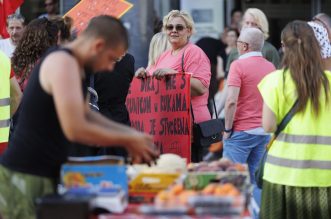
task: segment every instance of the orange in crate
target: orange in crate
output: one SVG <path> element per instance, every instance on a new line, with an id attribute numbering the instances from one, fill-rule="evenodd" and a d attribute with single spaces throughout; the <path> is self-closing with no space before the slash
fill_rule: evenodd
<path id="1" fill-rule="evenodd" d="M 178 195 L 184 191 L 184 186 L 181 184 L 177 184 L 171 188 L 170 193 L 174 195 Z"/>
<path id="2" fill-rule="evenodd" d="M 217 185 L 215 184 L 211 184 L 207 185 L 202 191 L 202 194 L 205 195 L 210 195 L 214 194 L 215 190 L 217 187 Z"/>

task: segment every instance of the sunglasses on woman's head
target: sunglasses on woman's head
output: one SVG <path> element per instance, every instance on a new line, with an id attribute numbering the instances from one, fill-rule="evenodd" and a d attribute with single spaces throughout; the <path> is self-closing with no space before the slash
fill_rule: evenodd
<path id="1" fill-rule="evenodd" d="M 180 24 L 173 26 L 175 25 L 169 24 L 171 25 L 166 25 L 166 30 L 171 31 L 175 28 L 176 31 L 181 31 L 185 29 L 186 27 Z"/>

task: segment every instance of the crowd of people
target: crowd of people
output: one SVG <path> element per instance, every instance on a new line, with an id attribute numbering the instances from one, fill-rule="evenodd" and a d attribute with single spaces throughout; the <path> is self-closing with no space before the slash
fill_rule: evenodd
<path id="1" fill-rule="evenodd" d="M 163 18 L 162 29 L 151 38 L 147 66 L 140 67 L 135 71 L 134 58 L 128 51 L 128 32 L 120 20 L 104 15 L 93 18 L 86 29 L 78 37 L 73 36 L 72 19 L 56 16 L 56 1 L 46 0 L 47 13 L 26 24 L 22 15 L 14 14 L 7 18 L 7 28 L 10 38 L 0 40 L 0 214 L 4 219 L 25 218 L 35 218 L 35 199 L 55 191 L 61 165 L 66 161 L 68 156 L 79 156 L 103 154 L 113 154 L 130 158 L 133 163 L 153 163 L 160 153 L 154 149 L 152 136 L 130 128 L 130 120 L 125 101 L 132 79 L 136 77 L 142 79 L 152 76 L 161 81 L 168 75 L 191 72 L 190 87 L 193 124 L 210 120 L 215 114 L 224 115 L 223 152 L 222 156 L 234 162 L 247 164 L 253 189 L 252 201 L 255 205 L 251 215 L 255 218 L 330 218 L 331 210 L 331 148 L 331 132 L 328 126 L 331 113 L 330 102 L 331 58 L 331 18 L 326 14 L 318 14 L 309 21 L 290 21 L 281 32 L 281 53 L 268 41 L 269 29 L 267 17 L 259 8 L 249 8 L 243 13 L 239 10 L 233 9 L 231 22 L 219 39 L 206 37 L 193 44 L 189 39 L 196 31 L 194 22 L 190 14 L 184 11 L 172 10 Z M 272 134 L 296 101 L 297 106 L 293 117 L 285 128 L 275 139 L 266 159 L 262 190 L 257 187 L 254 174 L 270 140 Z M 191 162 L 201 162 L 209 150 L 193 140 L 191 147 Z M 95 105 L 99 112 L 92 110 L 87 103 L 92 93 L 96 99 Z M 226 78 L 224 89 L 219 92 L 219 81 Z M 216 112 L 211 105 L 211 100 L 216 101 Z"/>

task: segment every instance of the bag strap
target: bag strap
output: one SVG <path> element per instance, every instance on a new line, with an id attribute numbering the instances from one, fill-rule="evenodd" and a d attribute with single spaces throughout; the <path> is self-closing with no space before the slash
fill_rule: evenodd
<path id="1" fill-rule="evenodd" d="M 184 73 L 185 72 L 184 67 L 184 56 L 185 50 L 184 50 L 182 55 L 181 64 L 182 73 Z"/>
<path id="2" fill-rule="evenodd" d="M 217 120 L 218 118 L 218 114 L 216 112 L 216 105 L 214 97 L 212 99 L 214 108 L 215 112 L 214 110 L 216 118 Z M 192 103 L 190 103 L 191 105 L 191 111 L 193 122 L 194 120 L 194 115 L 192 105 Z"/>
<path id="3" fill-rule="evenodd" d="M 214 112 L 216 117 L 216 119 L 218 119 L 218 115 L 216 107 L 216 105 L 214 97 L 212 99 L 214 108 Z"/>
<path id="4" fill-rule="evenodd" d="M 275 137 L 277 137 L 280 133 L 280 132 L 284 130 L 284 129 L 293 117 L 296 112 L 298 104 L 298 100 L 297 99 L 289 111 L 285 116 L 278 126 L 276 131 L 275 132 Z"/>
<path id="5" fill-rule="evenodd" d="M 184 67 L 184 57 L 185 49 L 182 55 L 181 61 L 181 65 L 182 73 L 184 73 L 185 72 Z M 195 121 L 194 116 L 194 115 L 191 100 L 190 102 L 190 107 L 191 111 L 190 109 L 191 113 L 193 122 L 194 124 L 194 119 Z"/>
<path id="6" fill-rule="evenodd" d="M 216 108 L 215 100 L 213 96 L 212 100 L 213 100 L 214 111 L 216 115 L 216 119 L 218 119 L 218 114 Z M 185 50 L 182 55 L 181 68 L 182 66 L 182 72 L 186 72 L 184 70 L 184 56 Z M 192 105 L 192 104 L 190 101 L 191 111 L 193 121 L 194 123 L 194 115 Z"/>
<path id="7" fill-rule="evenodd" d="M 277 137 L 285 128 L 290 121 L 293 117 L 296 112 L 298 104 L 298 99 L 297 99 L 289 111 L 284 117 L 280 123 L 277 127 L 277 128 L 271 141 L 270 140 L 270 144 L 268 144 L 267 149 L 268 151 L 271 147 L 272 143 Z"/>
<path id="8" fill-rule="evenodd" d="M 89 83 L 90 87 L 94 89 L 94 75 L 95 74 L 91 73 L 89 79 Z"/>
<path id="9" fill-rule="evenodd" d="M 191 111 L 190 109 L 191 113 L 193 122 L 194 124 L 195 118 L 194 120 L 194 115 L 191 101 L 190 103 L 190 105 L 191 109 L 190 107 Z"/>

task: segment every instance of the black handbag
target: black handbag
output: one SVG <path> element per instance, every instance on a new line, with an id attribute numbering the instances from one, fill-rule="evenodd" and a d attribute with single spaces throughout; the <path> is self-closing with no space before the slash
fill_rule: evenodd
<path id="1" fill-rule="evenodd" d="M 263 155 L 261 159 L 258 167 L 255 172 L 255 180 L 258 188 L 262 189 L 263 183 L 264 168 L 268 153 L 271 147 L 273 142 L 277 137 L 280 133 L 280 132 L 284 130 L 284 129 L 290 121 L 296 112 L 298 104 L 298 100 L 296 100 L 296 101 L 290 110 L 285 116 L 278 126 L 274 134 L 270 140 Z"/>
<path id="2" fill-rule="evenodd" d="M 193 122 L 193 138 L 194 142 L 196 145 L 200 145 L 204 147 L 209 147 L 211 144 L 216 143 L 222 141 L 222 133 L 224 130 L 224 126 L 222 120 L 218 118 L 215 102 L 213 97 L 213 103 L 216 116 L 216 119 L 212 119 L 204 122 L 198 123 L 194 123 L 194 115 L 192 105 L 191 103 L 191 110 Z"/>
<path id="3" fill-rule="evenodd" d="M 216 116 L 216 119 L 212 119 L 204 122 L 198 123 L 194 123 L 194 115 L 192 106 L 192 102 L 191 105 L 191 111 L 193 123 L 193 140 L 195 145 L 199 145 L 205 147 L 209 147 L 211 144 L 222 141 L 222 133 L 224 130 L 224 126 L 222 120 L 218 118 L 215 101 L 213 97 L 213 103 Z M 185 50 L 182 55 L 182 57 L 181 66 L 183 74 L 185 72 L 184 67 L 184 56 Z"/>

